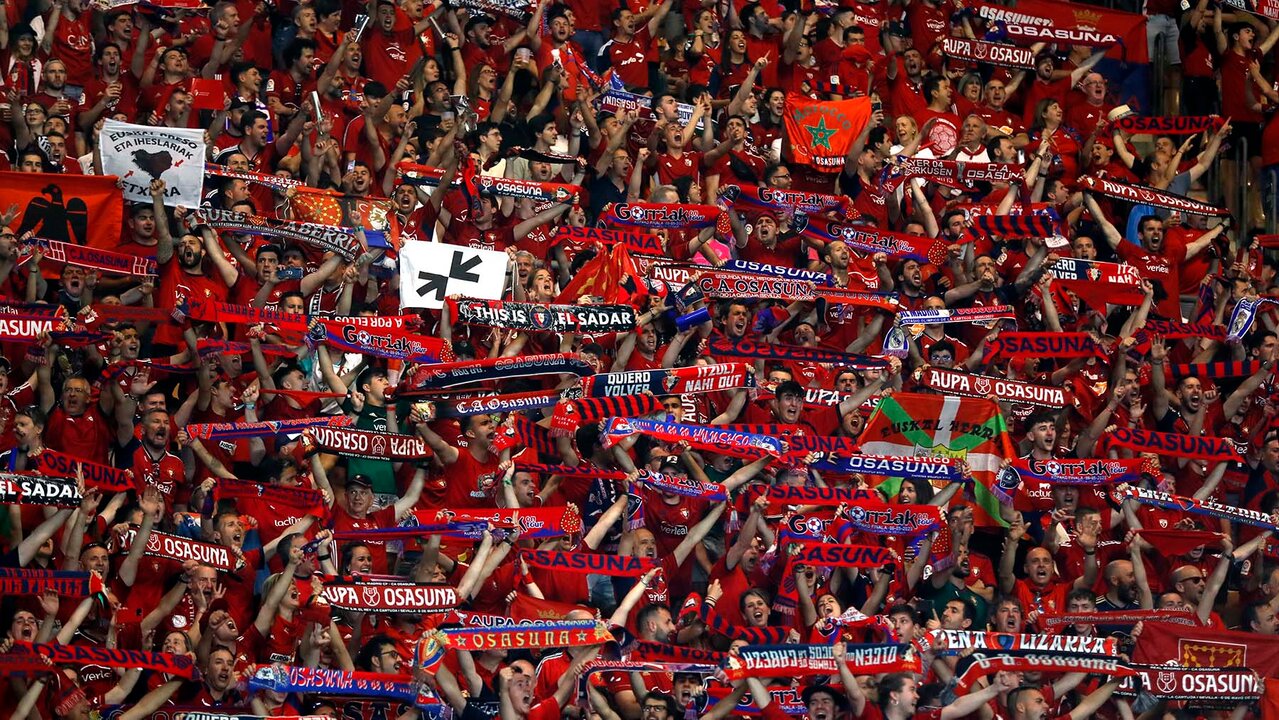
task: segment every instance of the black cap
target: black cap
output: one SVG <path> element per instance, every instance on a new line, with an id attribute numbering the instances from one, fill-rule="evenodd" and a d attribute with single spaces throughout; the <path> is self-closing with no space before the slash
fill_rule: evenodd
<path id="1" fill-rule="evenodd" d="M 353 486 L 360 486 L 372 488 L 372 480 L 367 475 L 361 474 L 354 474 L 347 479 L 346 484 L 348 487 Z"/>
<path id="2" fill-rule="evenodd" d="M 828 685 L 813 684 L 803 689 L 801 695 L 803 703 L 806 706 L 810 704 L 812 696 L 818 693 L 824 693 L 829 695 L 833 698 L 837 708 L 842 710 L 847 708 L 847 700 L 845 694 L 836 690 Z"/>
<path id="3" fill-rule="evenodd" d="M 469 32 L 473 28 L 479 25 L 484 24 L 491 27 L 496 24 L 495 19 L 488 15 L 478 14 L 468 19 L 464 27 L 464 34 Z"/>
<path id="4" fill-rule="evenodd" d="M 681 471 L 683 467 L 679 456 L 675 455 L 668 455 L 670 456 L 663 457 L 660 462 L 660 467 L 664 468 L 669 466 Z"/>

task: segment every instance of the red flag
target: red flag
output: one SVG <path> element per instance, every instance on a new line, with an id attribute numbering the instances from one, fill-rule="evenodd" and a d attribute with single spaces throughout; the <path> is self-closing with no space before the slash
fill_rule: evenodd
<path id="1" fill-rule="evenodd" d="M 624 244 L 619 243 L 609 252 L 602 251 L 594 258 L 583 265 L 573 280 L 556 299 L 556 303 L 576 303 L 581 296 L 588 295 L 601 297 L 606 304 L 635 303 L 647 293 L 646 285 L 639 274 Z"/>
<path id="2" fill-rule="evenodd" d="M 1133 654 L 1133 662 L 1157 665 L 1171 664 L 1187 667 L 1249 668 L 1268 678 L 1279 678 L 1279 643 L 1275 643 L 1273 637 L 1249 632 L 1230 631 L 1211 628 L 1191 628 L 1159 622 L 1143 623 L 1143 630 Z"/>
<path id="3" fill-rule="evenodd" d="M 0 171 L 0 206 L 17 205 L 20 211 L 15 229 L 18 236 L 30 230 L 40 238 L 112 250 L 118 246 L 122 224 L 123 197 L 114 176 L 94 176 L 63 174 L 35 174 Z"/>
<path id="4" fill-rule="evenodd" d="M 869 121 L 871 114 L 871 101 L 867 96 L 848 100 L 823 102 L 809 99 L 797 94 L 788 94 L 785 107 L 786 132 L 796 161 L 829 172 L 836 172 L 842 167 L 844 158 L 855 140 Z"/>
<path id="5" fill-rule="evenodd" d="M 1264 678 L 1264 691 L 1261 700 L 1261 712 L 1262 720 L 1279 720 L 1279 680 L 1268 678 Z"/>
<path id="6" fill-rule="evenodd" d="M 392 201 L 384 198 L 346 196 L 330 191 L 298 186 L 290 204 L 296 221 L 353 228 L 361 227 L 368 231 L 378 231 L 383 234 L 388 244 L 397 251 L 400 245 L 399 228 Z M 371 233 L 368 238 L 370 247 L 382 246 Z"/>

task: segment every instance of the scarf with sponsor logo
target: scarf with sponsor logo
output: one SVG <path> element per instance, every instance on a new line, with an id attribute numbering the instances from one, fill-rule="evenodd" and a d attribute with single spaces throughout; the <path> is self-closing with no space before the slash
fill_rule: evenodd
<path id="1" fill-rule="evenodd" d="M 515 357 L 501 357 L 418 366 L 401 381 L 400 389 L 408 391 L 445 388 L 473 383 L 552 374 L 572 374 L 581 377 L 592 375 L 595 370 L 577 354 L 556 353 Z"/>
<path id="2" fill-rule="evenodd" d="M 888 362 L 880 358 L 856 354 L 838 352 L 817 348 L 793 345 L 761 343 L 746 339 L 734 341 L 720 336 L 709 341 L 708 348 L 711 356 L 776 360 L 788 362 L 829 364 L 857 369 L 882 369 L 888 366 Z"/>
<path id="3" fill-rule="evenodd" d="M 361 582 L 344 579 L 325 583 L 322 597 L 332 606 L 347 611 L 420 614 L 446 611 L 457 606 L 459 601 L 455 588 L 444 584 L 401 582 Z"/>
<path id="4" fill-rule="evenodd" d="M 728 497 L 722 484 L 708 481 L 704 482 L 684 476 L 657 473 L 642 469 L 638 474 L 635 484 L 650 488 L 659 492 L 696 498 L 712 502 L 722 502 Z"/>
<path id="5" fill-rule="evenodd" d="M 1159 701 L 1183 702 L 1195 708 L 1217 707 L 1231 708 L 1254 701 L 1264 695 L 1265 674 L 1261 674 L 1262 681 L 1258 682 L 1259 677 L 1251 667 L 1181 667 L 1174 665 L 1155 665 L 1134 664 L 1127 666 L 1131 673 L 1122 680 L 1114 695 L 1121 697 L 1136 697 L 1141 693 L 1148 693 Z M 1268 713 L 1263 713 L 1262 717 L 1271 717 Z"/>
<path id="6" fill-rule="evenodd" d="M 1013 461 L 1013 467 L 1023 479 L 1033 480 L 1056 485 L 1093 485 L 1131 483 L 1137 482 L 1142 478 L 1145 462 L 1142 458 L 1124 459 L 1060 459 L 1040 460 L 1032 458 L 1018 458 Z"/>
<path id="7" fill-rule="evenodd" d="M 635 419 L 609 418 L 605 427 L 604 448 L 612 447 L 625 438 L 635 434 L 644 434 L 666 443 L 676 443 L 687 442 L 691 447 L 741 457 L 757 458 L 761 455 L 779 456 L 784 453 L 780 439 L 757 434 L 728 431 L 716 427 Z"/>
<path id="8" fill-rule="evenodd" d="M 78 471 L 83 471 L 86 486 L 98 488 L 106 493 L 126 492 L 135 489 L 134 477 L 131 471 L 125 470 L 102 464 L 83 460 L 67 454 L 45 448 L 38 455 L 27 455 L 32 470 L 48 476 L 63 478 L 75 478 Z"/>
<path id="9" fill-rule="evenodd" d="M 1192 530 L 1178 529 L 1174 530 L 1152 529 L 1142 529 L 1135 531 L 1155 548 L 1155 550 L 1166 557 L 1173 557 L 1187 554 L 1199 547 L 1221 547 L 1224 537 L 1221 533 L 1204 530 Z"/>
<path id="10" fill-rule="evenodd" d="M 1224 119 L 1219 116 L 1143 116 L 1131 115 L 1115 121 L 1115 126 L 1129 133 L 1138 134 L 1194 135 L 1205 132 L 1217 132 L 1224 124 Z"/>
<path id="11" fill-rule="evenodd" d="M 603 333 L 628 332 L 636 329 L 636 309 L 629 305 L 572 305 L 450 298 L 447 302 L 452 316 L 458 323 L 535 332 L 580 333 Z"/>
<path id="12" fill-rule="evenodd" d="M 362 251 L 360 240 L 350 228 L 269 218 L 235 211 L 211 208 L 202 208 L 192 212 L 190 220 L 197 224 L 206 224 L 215 229 L 241 234 L 287 238 L 310 246 L 324 252 L 331 252 L 348 261 L 353 261 Z"/>
<path id="13" fill-rule="evenodd" d="M 751 677 L 801 677 L 838 674 L 839 669 L 830 644 L 785 644 L 781 645 L 750 645 L 739 648 L 737 654 L 728 656 L 725 665 L 725 674 L 730 682 L 734 682 Z M 856 674 L 875 674 L 897 672 L 920 672 L 920 662 L 907 645 L 894 644 L 847 644 L 844 661 Z"/>
<path id="14" fill-rule="evenodd" d="M 1020 381 L 974 374 L 934 367 L 927 367 L 916 370 L 916 378 L 923 386 L 948 394 L 979 398 L 991 395 L 1002 401 L 1060 408 L 1067 405 L 1067 395 L 1061 387 L 1042 386 Z"/>
<path id="15" fill-rule="evenodd" d="M 1063 673 L 1083 672 L 1093 674 L 1103 674 L 1113 678 L 1132 676 L 1137 672 L 1121 663 L 1118 658 L 1061 655 L 1016 656 L 1004 655 L 994 656 L 976 655 L 956 680 L 954 690 L 957 696 L 967 695 L 975 682 L 1001 671 Z"/>
<path id="16" fill-rule="evenodd" d="M 1001 304 L 1000 306 L 945 309 L 930 309 L 903 311 L 897 313 L 896 324 L 900 326 L 957 323 L 984 323 L 1007 319 L 1016 319 L 1015 309 L 1011 306 Z"/>
<path id="17" fill-rule="evenodd" d="M 609 247 L 619 244 L 625 245 L 630 252 L 653 255 L 665 255 L 665 249 L 659 236 L 627 229 L 612 229 L 566 226 L 559 226 L 551 238 L 552 244 L 572 243 L 578 245 L 592 244 L 597 242 Z"/>
<path id="18" fill-rule="evenodd" d="M 437 510 L 432 509 L 413 511 L 418 525 L 430 525 L 440 523 L 490 523 L 497 528 L 508 529 L 519 528 L 524 539 L 542 539 L 574 534 L 582 531 L 582 518 L 575 506 L 556 507 Z"/>
<path id="19" fill-rule="evenodd" d="M 1227 438 L 1201 436 L 1141 430 L 1122 427 L 1116 427 L 1106 435 L 1107 442 L 1113 446 L 1130 449 L 1140 453 L 1147 452 L 1168 456 L 1220 461 L 1229 460 L 1244 462 L 1242 457 L 1233 441 Z"/>
<path id="20" fill-rule="evenodd" d="M 313 693 L 331 697 L 362 697 L 383 698 L 400 701 L 426 708 L 438 707 L 441 703 L 427 688 L 404 680 L 402 676 L 359 671 L 344 671 L 273 664 L 259 667 L 249 679 L 249 688 L 253 691 L 267 690 L 279 693 Z"/>
<path id="21" fill-rule="evenodd" d="M 483 628 L 451 628 L 440 631 L 442 645 L 457 650 L 478 651 L 493 649 L 517 649 L 582 647 L 610 642 L 615 640 L 602 623 L 590 620 L 581 621 L 535 622 L 520 625 Z"/>
<path id="22" fill-rule="evenodd" d="M 48 260 L 73 266 L 97 270 L 108 273 L 133 276 L 154 276 L 158 273 L 156 259 L 53 240 L 41 238 L 31 238 L 28 242 L 28 252 L 31 247 L 39 246 L 44 257 Z M 30 257 L 29 253 L 19 264 L 23 264 Z"/>
<path id="23" fill-rule="evenodd" d="M 1228 209 L 1158 189 L 1138 184 L 1123 184 L 1105 178 L 1085 177 L 1080 179 L 1084 188 L 1094 193 L 1127 203 L 1150 205 L 1185 214 L 1225 217 L 1231 213 Z"/>
<path id="24" fill-rule="evenodd" d="M 953 458 L 916 457 L 908 456 L 872 456 L 851 454 L 833 459 L 820 460 L 810 465 L 813 469 L 844 474 L 858 473 L 891 477 L 917 477 L 933 482 L 955 482 L 964 479 Z"/>
<path id="25" fill-rule="evenodd" d="M 1052 628 L 1064 625 L 1088 624 L 1095 625 L 1116 625 L 1131 626 L 1141 622 L 1157 621 L 1192 627 L 1200 627 L 1204 625 L 1193 612 L 1181 610 L 1164 610 L 1124 610 L 1101 612 L 1077 613 L 1045 613 L 1040 615 L 1037 624 L 1047 628 Z"/>
<path id="26" fill-rule="evenodd" d="M 601 228 L 610 226 L 696 230 L 713 227 L 721 237 L 731 234 L 728 218 L 721 208 L 715 205 L 705 205 L 678 203 L 633 202 L 629 203 L 611 203 L 604 208 L 599 220 Z"/>
<path id="27" fill-rule="evenodd" d="M 941 508 L 932 505 L 889 503 L 868 499 L 857 501 L 843 508 L 842 516 L 847 519 L 836 529 L 834 534 L 837 540 L 844 541 L 855 532 L 894 536 L 917 537 L 928 533 L 942 526 Z"/>
<path id="28" fill-rule="evenodd" d="M 214 487 L 214 497 L 217 502 L 225 499 L 259 501 L 271 507 L 286 509 L 321 518 L 327 516 L 327 507 L 321 491 L 299 487 L 287 487 L 243 480 L 219 479 Z"/>
<path id="29" fill-rule="evenodd" d="M 1220 361 L 1201 363 L 1170 363 L 1168 369 L 1173 378 L 1186 377 L 1211 378 L 1213 379 L 1243 377 L 1252 375 L 1263 369 L 1263 362 L 1254 360 L 1244 360 L 1240 361 Z"/>
<path id="30" fill-rule="evenodd" d="M 428 416 L 439 418 L 459 418 L 487 414 L 506 413 L 553 406 L 562 398 L 559 390 L 545 390 L 511 394 L 429 401 L 425 403 L 429 408 Z"/>
<path id="31" fill-rule="evenodd" d="M 1067 653 L 1083 656 L 1102 656 L 1115 657 L 1118 653 L 1118 642 L 1115 638 L 1001 633 L 994 632 L 936 629 L 914 642 L 921 653 L 936 647 L 938 655 L 957 655 L 968 649 L 1015 652 L 1020 651 Z M 944 639 L 944 647 L 939 644 Z"/>
<path id="32" fill-rule="evenodd" d="M 647 391 L 657 395 L 691 394 L 755 387 L 755 376 L 751 367 L 745 363 L 721 363 L 713 365 L 654 370 L 624 371 L 599 374 L 582 379 L 582 389 L 585 394 L 592 397 L 615 397 L 639 394 Z"/>
<path id="33" fill-rule="evenodd" d="M 1122 492 L 1117 488 L 1114 494 L 1118 502 L 1126 498 L 1131 498 L 1142 504 L 1185 513 L 1227 520 L 1232 523 L 1247 525 L 1267 530 L 1279 530 L 1274 523 L 1271 515 L 1260 511 L 1228 505 L 1211 500 L 1201 500 L 1133 486 L 1129 486 Z"/>
<path id="34" fill-rule="evenodd" d="M 640 577 L 658 566 L 652 559 L 590 552 L 564 552 L 540 550 L 523 550 L 520 556 L 528 566 L 558 572 L 562 571 L 577 574 L 596 574 L 620 577 Z"/>
<path id="35" fill-rule="evenodd" d="M 810 214 L 821 214 L 829 212 L 839 212 L 845 216 L 853 217 L 857 215 L 847 197 L 800 191 L 786 190 L 748 185 L 729 184 L 720 187 L 719 192 L 718 204 L 723 207 L 732 207 L 745 210 L 773 210 L 792 215 L 799 212 Z"/>
<path id="36" fill-rule="evenodd" d="M 566 436 L 576 431 L 581 424 L 600 421 L 612 417 L 632 418 L 655 414 L 661 412 L 663 408 L 662 401 L 653 394 L 642 394 L 597 398 L 584 398 L 576 400 L 562 401 L 556 404 L 552 417 L 552 435 Z"/>
<path id="37" fill-rule="evenodd" d="M 1097 344 L 1089 334 L 1082 332 L 1001 332 L 991 345 L 993 355 L 1000 358 L 1015 358 L 1044 357 L 1064 359 L 1100 357 L 1107 358 L 1109 354 L 1103 346 Z"/>
<path id="38" fill-rule="evenodd" d="M 60 480 L 13 473 L 0 473 L 0 502 L 11 504 L 37 505 L 57 507 L 78 507 L 83 499 L 74 481 Z"/>
<path id="39" fill-rule="evenodd" d="M 95 665 L 116 668 L 140 668 L 189 679 L 197 678 L 197 671 L 193 660 L 189 656 L 133 650 L 107 648 L 95 645 L 80 645 L 15 642 L 9 651 L 0 655 L 0 669 L 7 673 L 39 671 L 46 671 L 50 664 L 82 667 L 89 665 Z"/>
<path id="40" fill-rule="evenodd" d="M 1033 71 L 1035 54 L 1032 50 L 1014 45 L 947 36 L 942 41 L 942 51 L 945 56 L 1007 68 Z"/>
<path id="41" fill-rule="evenodd" d="M 207 543 L 156 531 L 152 531 L 148 537 L 144 552 L 147 556 L 165 558 L 176 561 L 180 564 L 187 560 L 194 560 L 202 564 L 210 565 L 219 570 L 226 571 L 235 570 L 241 563 L 239 559 L 231 553 L 230 548 L 219 544 Z"/>
<path id="42" fill-rule="evenodd" d="M 193 438 L 204 440 L 233 440 L 257 437 L 267 437 L 284 434 L 298 433 L 308 428 L 321 427 L 346 427 L 354 424 L 354 417 L 341 415 L 335 416 L 273 421 L 189 424 L 184 429 Z"/>
<path id="43" fill-rule="evenodd" d="M 963 191 L 976 190 L 975 182 L 1008 184 L 1024 182 L 1024 168 L 1018 163 L 970 162 L 952 160 L 899 156 L 897 164 L 886 167 L 882 179 L 885 190 L 895 191 L 908 179 L 918 179 Z"/>
<path id="44" fill-rule="evenodd" d="M 370 321 L 378 318 L 334 318 L 330 319 L 312 318 L 306 338 L 308 344 L 324 343 L 345 353 L 358 353 L 418 363 L 450 362 L 454 359 L 451 343 L 439 338 L 408 332 L 401 328 L 391 327 L 372 327 Z"/>
<path id="45" fill-rule="evenodd" d="M 794 221 L 794 230 L 804 236 L 826 243 L 840 240 L 852 249 L 869 254 L 882 252 L 891 258 L 912 258 L 921 259 L 938 266 L 945 265 L 948 253 L 947 243 L 935 239 L 882 230 L 870 225 L 856 225 L 833 221 L 817 216 L 797 214 Z"/>
<path id="46" fill-rule="evenodd" d="M 87 597 L 102 592 L 105 586 L 101 577 L 94 573 L 86 572 L 59 571 L 38 569 L 0 568 L 0 596 L 15 596 L 36 595 L 52 590 L 62 597 L 71 598 Z"/>
<path id="47" fill-rule="evenodd" d="M 307 430 L 304 435 L 323 451 L 344 456 L 393 461 L 422 460 L 431 457 L 433 453 L 430 447 L 419 436 L 360 430 L 348 427 L 331 427 L 319 426 Z"/>

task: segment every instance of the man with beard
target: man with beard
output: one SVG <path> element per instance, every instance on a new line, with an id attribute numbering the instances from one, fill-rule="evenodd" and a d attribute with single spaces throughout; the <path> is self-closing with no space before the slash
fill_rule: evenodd
<path id="1" fill-rule="evenodd" d="M 1007 717 L 1012 720 L 1084 720 L 1094 715 L 1109 699 L 1119 684 L 1118 679 L 1101 686 L 1085 697 L 1067 714 L 1056 716 L 1050 714 L 1051 709 L 1043 691 L 1038 687 L 1024 686 L 1008 693 L 1008 712 Z"/>
<path id="2" fill-rule="evenodd" d="M 243 135 L 239 143 L 223 151 L 218 157 L 217 162 L 224 165 L 229 155 L 237 153 L 247 158 L 251 171 L 269 174 L 273 173 L 277 162 L 288 154 L 303 129 L 305 123 L 315 112 L 310 103 L 305 103 L 292 117 L 288 125 L 277 134 L 273 142 L 268 140 L 270 129 L 270 121 L 266 114 L 253 109 L 244 112 L 236 126 Z"/>
<path id="3" fill-rule="evenodd" d="M 215 232 L 207 226 L 197 227 L 198 232 L 183 232 L 177 240 L 172 235 L 167 214 L 162 212 L 155 215 L 157 237 L 156 256 L 160 277 L 156 306 L 177 309 L 195 302 L 225 301 L 239 273 L 226 259 L 218 244 Z M 171 350 L 182 338 L 182 326 L 176 323 L 160 323 L 156 330 L 154 342 Z M 152 198 L 163 198 L 167 185 L 163 180 L 157 179 L 151 183 Z M 221 271 L 219 276 L 211 275 L 206 266 L 206 244 L 215 249 L 210 260 Z M 183 219 L 180 211 L 174 216 L 180 226 Z M 165 348 L 160 348 L 155 355 L 165 354 Z"/>
<path id="4" fill-rule="evenodd" d="M 184 465 L 181 459 L 169 451 L 171 438 L 169 413 L 163 409 L 153 409 L 142 414 L 140 425 L 142 430 L 141 438 L 134 438 L 131 427 L 127 443 L 123 444 L 117 456 L 117 465 L 132 470 L 135 484 L 139 493 L 149 486 L 156 488 L 164 496 L 166 509 L 186 509 L 186 493 L 179 493 L 179 485 L 186 486 Z"/>
<path id="5" fill-rule="evenodd" d="M 697 523 L 691 527 L 677 546 L 669 553 L 659 554 L 656 536 L 647 528 L 638 528 L 631 536 L 630 554 L 634 557 L 652 560 L 659 565 L 660 569 L 650 582 L 624 577 L 613 577 L 614 597 L 625 598 L 636 583 L 644 584 L 644 593 L 637 604 L 641 606 L 668 606 L 672 599 L 672 593 L 668 584 L 671 579 L 692 574 L 682 570 L 682 566 L 722 516 L 726 505 L 719 504 Z M 635 624 L 642 637 L 644 629 L 637 616 Z"/>
<path id="6" fill-rule="evenodd" d="M 437 458 L 445 467 L 444 475 L 432 481 L 431 494 L 439 498 L 439 507 L 452 508 L 488 507 L 495 504 L 500 462 L 509 460 L 510 449 L 499 451 L 492 445 L 498 429 L 492 416 L 487 414 L 475 415 L 461 420 L 461 439 L 465 440 L 465 447 L 459 448 L 445 442 L 427 422 L 433 418 L 424 418 L 415 407 L 409 423 L 417 423 L 416 431 L 434 452 Z"/>
<path id="7" fill-rule="evenodd" d="M 122 71 L 122 54 L 120 48 L 113 44 L 104 44 L 98 51 L 97 63 L 98 73 L 85 87 L 85 108 L 79 113 L 78 128 L 87 132 L 104 113 L 122 112 L 131 118 L 137 116 L 137 104 L 138 90 L 136 81 L 132 75 Z"/>

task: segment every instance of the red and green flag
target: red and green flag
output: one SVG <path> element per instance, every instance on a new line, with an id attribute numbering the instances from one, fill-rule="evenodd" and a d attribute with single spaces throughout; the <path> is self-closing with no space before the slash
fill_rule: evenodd
<path id="1" fill-rule="evenodd" d="M 992 490 L 1003 460 L 1016 458 L 1016 451 L 997 403 L 989 399 L 925 394 L 896 393 L 881 400 L 859 439 L 862 451 L 865 455 L 939 457 L 960 459 L 968 464 L 974 477 L 974 507 L 976 523 L 980 525 L 1000 525 L 999 500 Z M 902 480 L 891 477 L 878 487 L 895 497 Z"/>
<path id="2" fill-rule="evenodd" d="M 787 135 L 794 158 L 798 162 L 830 172 L 836 172 L 842 167 L 845 155 L 871 118 L 871 102 L 868 96 L 839 101 L 817 101 L 792 93 L 787 96 L 784 115 Z"/>

